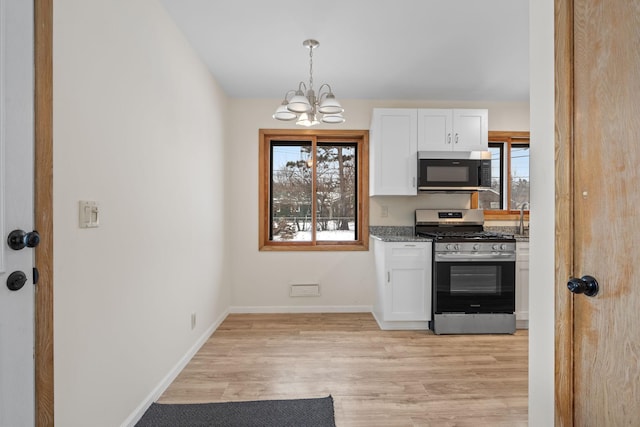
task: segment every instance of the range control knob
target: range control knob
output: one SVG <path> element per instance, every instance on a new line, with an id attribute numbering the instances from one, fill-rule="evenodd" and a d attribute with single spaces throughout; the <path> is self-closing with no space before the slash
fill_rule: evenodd
<path id="1" fill-rule="evenodd" d="M 496 251 L 497 250 L 499 249 L 499 245 L 497 244 L 493 244 L 492 246 L 492 250 Z"/>
<path id="2" fill-rule="evenodd" d="M 446 250 L 450 250 L 449 251 L 453 249 L 453 245 L 449 244 L 446 245 Z"/>
<path id="3" fill-rule="evenodd" d="M 480 245 L 476 243 L 476 244 L 473 245 L 473 250 L 477 251 L 478 249 L 479 251 Z"/>
<path id="4" fill-rule="evenodd" d="M 454 248 L 457 252 L 460 248 L 460 245 L 459 244 L 455 244 L 454 247 Z"/>

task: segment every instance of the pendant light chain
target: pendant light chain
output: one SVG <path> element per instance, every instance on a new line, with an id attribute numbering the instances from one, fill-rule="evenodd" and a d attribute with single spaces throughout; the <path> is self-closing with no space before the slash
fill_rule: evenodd
<path id="1" fill-rule="evenodd" d="M 314 47 L 312 46 L 309 47 L 310 59 L 310 72 L 309 70 L 310 76 L 309 82 L 310 86 L 309 88 L 312 92 L 313 90 L 313 51 Z"/>

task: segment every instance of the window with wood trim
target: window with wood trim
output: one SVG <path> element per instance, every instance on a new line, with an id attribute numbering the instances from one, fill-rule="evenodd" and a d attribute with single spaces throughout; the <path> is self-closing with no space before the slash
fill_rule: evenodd
<path id="1" fill-rule="evenodd" d="M 529 209 L 529 189 L 530 185 L 529 172 L 529 132 L 505 132 L 489 131 L 489 148 L 492 160 L 492 185 L 490 190 L 479 192 L 478 196 L 477 207 L 485 210 L 485 214 L 494 215 L 506 215 L 516 213 L 524 206 L 524 211 L 528 213 Z"/>
<path id="2" fill-rule="evenodd" d="M 260 130 L 259 135 L 259 250 L 368 250 L 368 130 Z"/>

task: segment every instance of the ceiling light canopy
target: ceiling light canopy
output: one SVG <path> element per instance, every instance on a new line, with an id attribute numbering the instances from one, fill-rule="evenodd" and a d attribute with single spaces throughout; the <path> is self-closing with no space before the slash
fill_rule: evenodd
<path id="1" fill-rule="evenodd" d="M 330 86 L 326 83 L 321 85 L 316 96 L 313 87 L 313 49 L 319 47 L 319 42 L 312 39 L 303 41 L 303 45 L 309 49 L 309 56 L 310 70 L 309 83 L 308 88 L 304 82 L 300 82 L 297 90 L 291 90 L 287 92 L 281 104 L 274 114 L 272 118 L 283 121 L 289 121 L 296 120 L 296 124 L 309 127 L 319 124 L 321 122 L 325 123 L 338 124 L 344 123 L 345 120 L 342 114 L 344 110 L 334 95 Z M 318 115 L 322 115 L 319 120 Z"/>

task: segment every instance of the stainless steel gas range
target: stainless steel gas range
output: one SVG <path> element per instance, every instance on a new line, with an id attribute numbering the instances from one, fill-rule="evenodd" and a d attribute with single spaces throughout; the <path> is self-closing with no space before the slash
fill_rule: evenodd
<path id="1" fill-rule="evenodd" d="M 516 324 L 515 313 L 515 275 L 516 241 L 513 235 L 484 231 L 484 215 L 482 210 L 415 210 L 415 231 L 417 235 L 433 239 L 433 266 L 432 319 L 430 326 L 434 333 L 440 334 L 514 333 Z"/>

